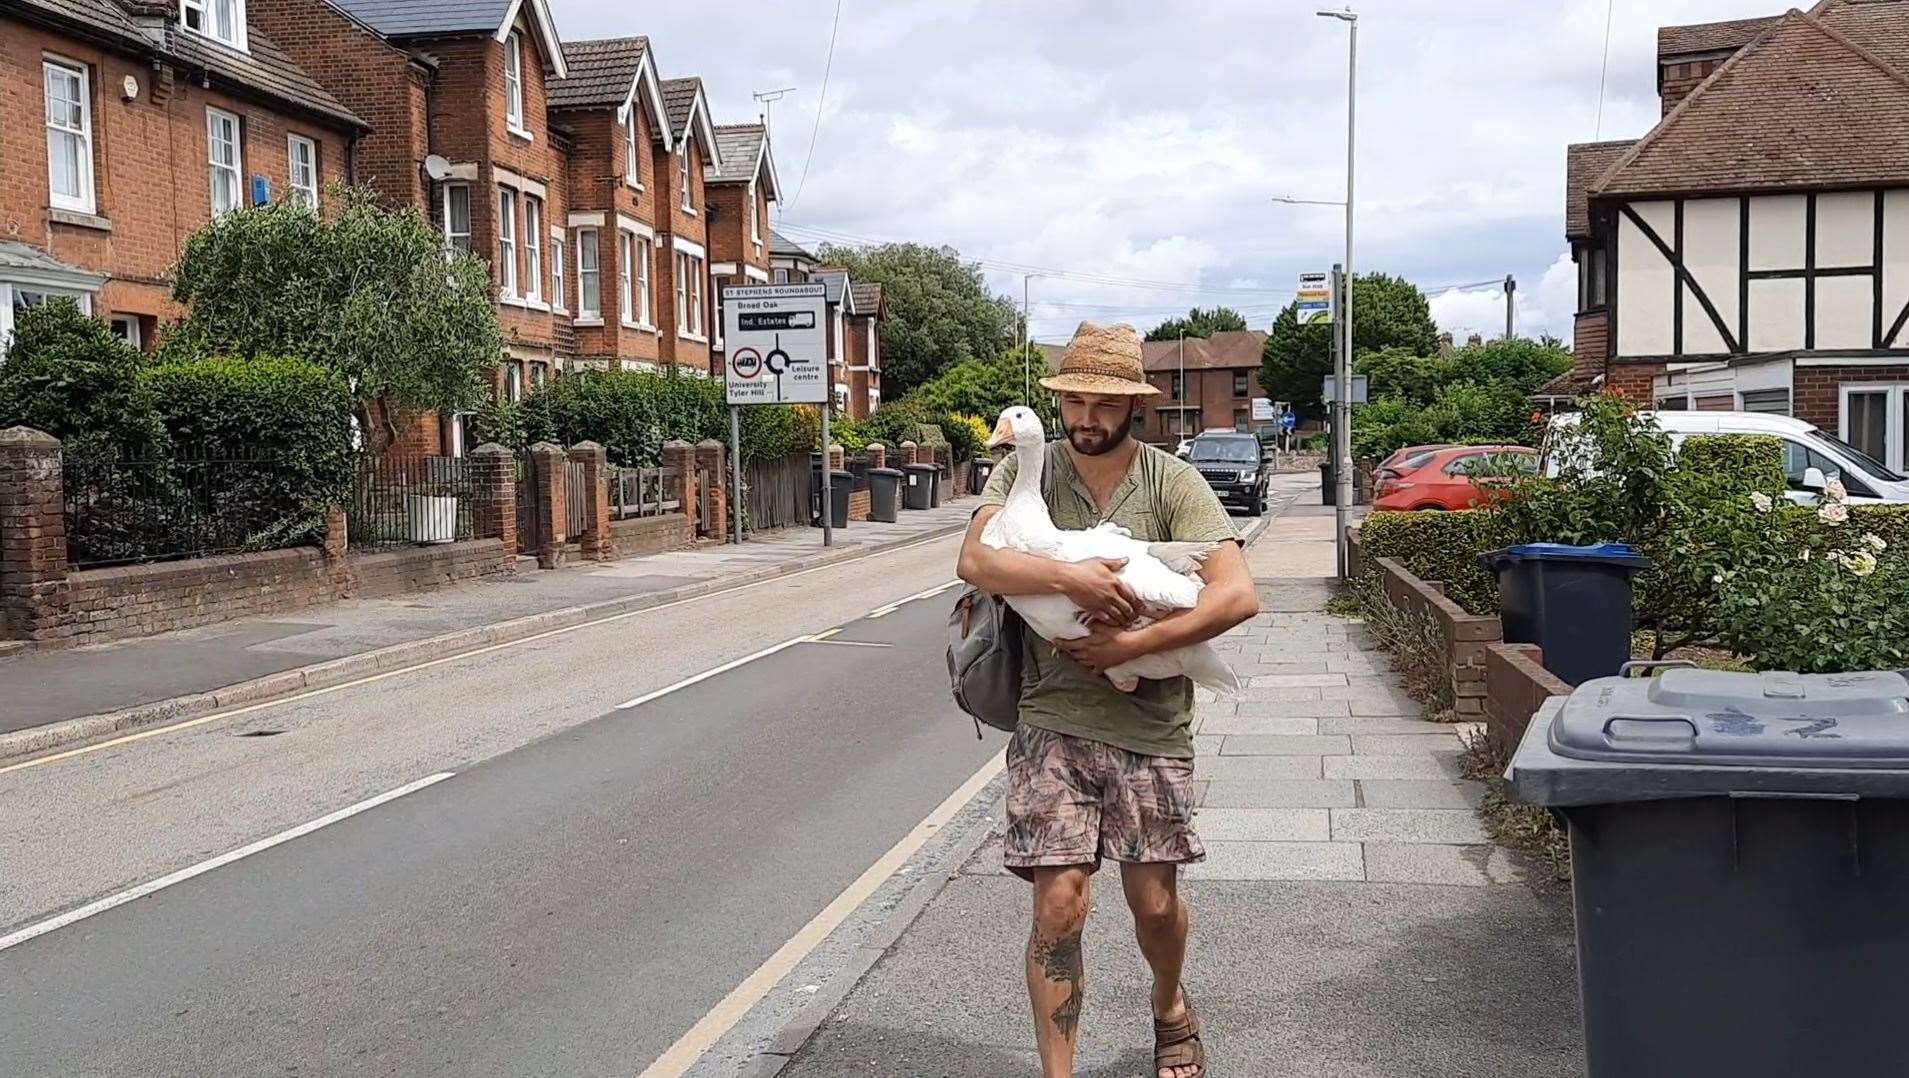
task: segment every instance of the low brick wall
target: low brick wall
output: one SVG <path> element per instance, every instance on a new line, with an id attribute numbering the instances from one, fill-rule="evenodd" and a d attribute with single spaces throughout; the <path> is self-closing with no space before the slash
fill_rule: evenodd
<path id="1" fill-rule="evenodd" d="M 1504 639 L 1500 618 L 1469 614 L 1444 595 L 1442 584 L 1419 579 L 1394 559 L 1381 558 L 1375 561 L 1381 575 L 1381 587 L 1388 602 L 1411 617 L 1431 616 L 1443 641 L 1443 676 L 1448 679 L 1454 710 L 1460 721 L 1484 721 L 1486 714 L 1486 658 L 1488 646 Z"/>
<path id="2" fill-rule="evenodd" d="M 483 539 L 429 546 L 413 547 L 356 556 L 351 559 L 351 571 L 357 582 L 351 594 L 363 598 L 374 598 L 428 590 L 480 577 L 513 571 L 515 559 L 507 554 L 504 544 L 499 539 Z"/>
<path id="3" fill-rule="evenodd" d="M 694 544 L 689 519 L 684 513 L 669 513 L 651 517 L 616 520 L 611 522 L 610 529 L 615 546 L 616 557 L 627 557 L 658 553 L 685 548 Z"/>
<path id="4" fill-rule="evenodd" d="M 851 492 L 848 504 L 848 520 L 853 521 L 866 521 L 871 519 L 871 493 L 866 490 Z"/>
<path id="5" fill-rule="evenodd" d="M 69 574 L 68 622 L 50 634 L 47 642 L 74 645 L 190 628 L 260 613 L 287 611 L 334 600 L 343 586 L 319 548 L 304 547 L 267 552 L 227 555 L 179 561 L 76 571 Z"/>
<path id="6" fill-rule="evenodd" d="M 1508 759 L 1516 749 L 1532 716 L 1552 696 L 1569 695 L 1573 689 L 1542 666 L 1542 650 L 1533 644 L 1497 643 L 1486 648 L 1486 733 L 1491 746 L 1500 759 Z"/>

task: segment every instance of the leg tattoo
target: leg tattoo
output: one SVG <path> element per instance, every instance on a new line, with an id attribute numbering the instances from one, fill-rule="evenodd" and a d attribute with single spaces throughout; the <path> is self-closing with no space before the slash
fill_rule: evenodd
<path id="1" fill-rule="evenodd" d="M 1081 932 L 1077 930 L 1051 940 L 1037 938 L 1033 944 L 1031 958 L 1039 964 L 1050 981 L 1067 984 L 1069 993 L 1050 1016 L 1056 1028 L 1066 1038 L 1071 1041 L 1078 1026 L 1082 1011 L 1084 967 Z"/>

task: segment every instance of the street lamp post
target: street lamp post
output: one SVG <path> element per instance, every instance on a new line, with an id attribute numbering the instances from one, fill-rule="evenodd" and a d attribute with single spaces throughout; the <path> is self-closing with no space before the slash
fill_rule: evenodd
<path id="1" fill-rule="evenodd" d="M 1024 405 L 1032 407 L 1031 382 L 1031 353 L 1032 349 L 1031 328 L 1029 321 L 1029 284 L 1032 278 L 1039 274 L 1024 274 L 1024 285 L 1021 333 L 1024 370 Z"/>
<path id="2" fill-rule="evenodd" d="M 1336 331 L 1342 335 L 1335 366 L 1335 400 L 1333 404 L 1333 454 L 1336 484 L 1335 545 L 1339 577 L 1345 579 L 1347 556 L 1346 538 L 1352 499 L 1352 481 L 1350 404 L 1353 358 L 1354 225 L 1355 171 L 1357 14 L 1349 9 L 1342 11 L 1319 11 L 1317 15 L 1346 22 L 1349 30 L 1347 120 L 1347 152 L 1345 209 L 1344 300 Z"/>

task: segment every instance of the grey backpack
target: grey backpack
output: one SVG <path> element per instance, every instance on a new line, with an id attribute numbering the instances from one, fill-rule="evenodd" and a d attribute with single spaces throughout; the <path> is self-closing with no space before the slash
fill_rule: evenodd
<path id="1" fill-rule="evenodd" d="M 1025 628 L 1021 618 L 1000 598 L 969 587 L 960 595 L 950 616 L 947 658 L 953 694 L 958 706 L 975 720 L 977 737 L 981 737 L 981 723 L 1011 733 L 1018 726 L 1023 667 L 1023 643 Z"/>

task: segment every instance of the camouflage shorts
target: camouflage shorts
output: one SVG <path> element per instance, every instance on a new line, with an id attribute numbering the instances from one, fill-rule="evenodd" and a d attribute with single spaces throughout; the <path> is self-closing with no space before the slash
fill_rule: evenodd
<path id="1" fill-rule="evenodd" d="M 1097 741 L 1052 732 L 1022 723 L 1011 738 L 1006 761 L 1010 772 L 1004 856 L 1006 868 L 1029 880 L 1035 867 L 1087 865 L 1095 872 L 1102 857 L 1125 863 L 1190 863 L 1204 860 L 1204 849 L 1194 829 L 1193 760 L 1141 755 Z"/>

